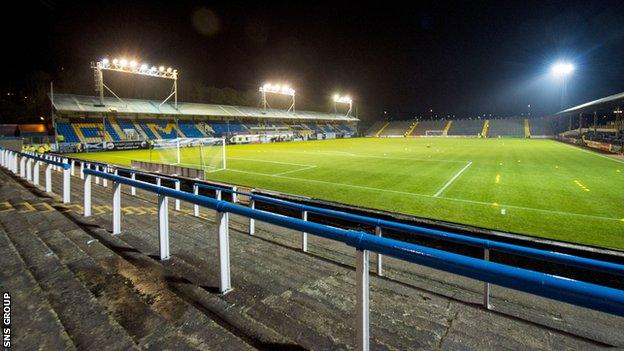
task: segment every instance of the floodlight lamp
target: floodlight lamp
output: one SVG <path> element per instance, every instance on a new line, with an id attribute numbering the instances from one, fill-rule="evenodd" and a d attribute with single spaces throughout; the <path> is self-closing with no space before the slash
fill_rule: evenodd
<path id="1" fill-rule="evenodd" d="M 125 59 L 121 59 L 119 62 L 120 66 L 122 67 L 126 67 L 128 63 L 129 62 Z"/>
<path id="2" fill-rule="evenodd" d="M 136 69 L 137 63 L 137 62 L 133 60 L 130 62 L 130 67 L 134 69 L 135 67 Z"/>
<path id="3" fill-rule="evenodd" d="M 103 60 L 101 61 L 103 65 L 107 65 L 109 64 L 109 60 L 107 58 L 103 58 L 105 59 L 101 59 Z"/>
<path id="4" fill-rule="evenodd" d="M 113 58 L 113 63 L 114 65 L 118 65 L 119 63 L 119 61 L 116 57 L 114 60 Z"/>
<path id="5" fill-rule="evenodd" d="M 569 75 L 574 71 L 575 67 L 570 63 L 561 61 L 556 63 L 552 66 L 552 73 L 557 76 L 565 76 Z"/>
<path id="6" fill-rule="evenodd" d="M 166 73 L 172 73 L 172 68 L 170 67 L 168 67 L 166 71 L 168 72 Z"/>
<path id="7" fill-rule="evenodd" d="M 338 101 L 340 98 L 339 94 L 334 94 L 333 97 L 334 102 L 338 102 Z"/>
<path id="8" fill-rule="evenodd" d="M 164 72 L 165 71 L 165 67 L 164 66 L 160 66 L 159 69 L 160 72 Z"/>
<path id="9" fill-rule="evenodd" d="M 146 71 L 148 69 L 148 65 L 146 64 L 142 64 L 140 68 L 141 71 Z"/>

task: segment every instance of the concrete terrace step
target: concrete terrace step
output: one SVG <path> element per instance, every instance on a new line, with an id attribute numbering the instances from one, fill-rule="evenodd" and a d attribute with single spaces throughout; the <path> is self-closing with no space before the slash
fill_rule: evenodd
<path id="1" fill-rule="evenodd" d="M 111 318 L 86 287 L 64 266 L 56 255 L 36 236 L 35 231 L 27 221 L 13 220 L 8 219 L 4 216 L 0 216 L 4 229 L 44 292 L 76 347 L 80 349 L 94 349 L 106 345 L 107 349 L 118 350 L 137 349 L 131 338 L 118 323 Z"/>
<path id="2" fill-rule="evenodd" d="M 55 312 L 34 278 L 20 257 L 17 251 L 8 238 L 4 230 L 0 229 L 0 278 L 0 287 L 2 291 L 10 293 L 12 308 L 11 314 L 12 336 L 12 343 L 16 349 L 33 350 L 75 350 L 75 347 Z"/>
<path id="3" fill-rule="evenodd" d="M 136 344 L 143 348 L 156 349 L 196 349 L 199 345 L 203 349 L 209 349 L 199 344 L 194 340 L 189 340 L 178 334 L 176 330 L 169 325 L 167 321 L 150 309 L 150 307 L 134 289 L 131 282 L 113 272 L 108 272 L 101 267 L 89 256 L 58 230 L 38 232 L 39 237 L 52 249 L 61 260 L 83 283 L 116 320 L 128 333 L 133 339 Z"/>

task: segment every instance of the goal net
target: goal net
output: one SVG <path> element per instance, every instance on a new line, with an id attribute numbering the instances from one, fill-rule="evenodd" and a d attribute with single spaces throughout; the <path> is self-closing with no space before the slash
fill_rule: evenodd
<path id="1" fill-rule="evenodd" d="M 444 136 L 444 131 L 442 130 L 426 130 L 425 132 L 425 136 Z"/>
<path id="2" fill-rule="evenodd" d="M 225 151 L 225 139 L 221 138 L 177 138 L 173 139 L 153 140 L 150 151 L 150 162 L 177 165 L 190 168 L 202 169 L 206 172 L 221 170 L 226 168 Z"/>

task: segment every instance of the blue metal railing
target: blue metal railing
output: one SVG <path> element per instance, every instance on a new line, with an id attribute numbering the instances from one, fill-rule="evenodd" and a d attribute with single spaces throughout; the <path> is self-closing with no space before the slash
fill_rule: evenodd
<path id="1" fill-rule="evenodd" d="M 282 227 L 305 232 L 344 243 L 359 250 L 367 250 L 421 265 L 548 298 L 624 317 L 624 291 L 571 279 L 464 256 L 457 254 L 393 239 L 380 237 L 363 232 L 338 228 L 257 210 L 232 203 L 176 190 L 105 173 L 86 169 L 85 173 L 111 180 L 118 183 L 133 186 L 163 196 L 170 197 L 212 209 L 222 213 L 232 213 Z"/>

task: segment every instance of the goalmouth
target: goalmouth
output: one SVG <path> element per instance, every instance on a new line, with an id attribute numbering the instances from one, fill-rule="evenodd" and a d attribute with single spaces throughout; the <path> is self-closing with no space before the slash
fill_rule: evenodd
<path id="1" fill-rule="evenodd" d="M 444 131 L 445 130 L 426 130 L 425 132 L 425 136 L 428 137 L 438 137 L 445 136 Z"/>
<path id="2" fill-rule="evenodd" d="M 200 169 L 206 172 L 213 172 L 226 169 L 225 138 L 211 138 L 179 138 L 155 140 L 151 142 L 150 155 L 149 162 L 154 162 L 168 164 Z"/>

